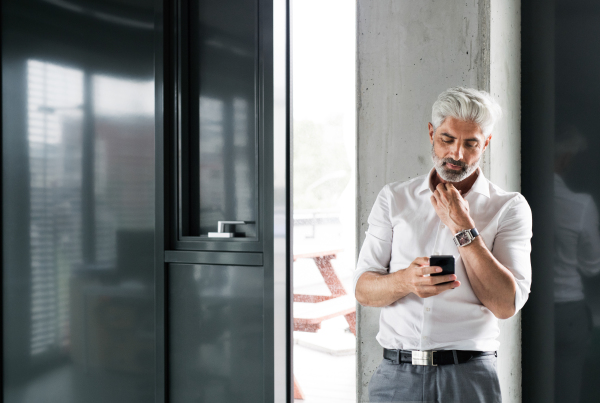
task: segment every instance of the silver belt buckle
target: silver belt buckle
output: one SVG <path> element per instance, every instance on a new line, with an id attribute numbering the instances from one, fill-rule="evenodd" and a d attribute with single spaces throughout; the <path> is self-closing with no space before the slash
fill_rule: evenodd
<path id="1" fill-rule="evenodd" d="M 433 350 L 426 350 L 420 351 L 412 351 L 412 365 L 432 366 L 436 366 L 438 365 L 433 363 L 433 353 L 437 351 Z"/>

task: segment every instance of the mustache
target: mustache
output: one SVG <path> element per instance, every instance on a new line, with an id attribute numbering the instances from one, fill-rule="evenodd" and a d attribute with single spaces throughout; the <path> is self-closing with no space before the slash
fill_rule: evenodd
<path id="1" fill-rule="evenodd" d="M 450 158 L 444 158 L 441 160 L 445 163 L 449 163 L 453 165 L 463 167 L 463 168 L 467 167 L 467 164 L 463 162 L 454 160 Z"/>

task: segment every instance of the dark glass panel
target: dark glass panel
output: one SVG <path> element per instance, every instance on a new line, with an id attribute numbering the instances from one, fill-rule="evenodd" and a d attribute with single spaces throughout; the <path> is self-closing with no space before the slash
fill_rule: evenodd
<path id="1" fill-rule="evenodd" d="M 590 402 L 598 400 L 598 380 L 600 373 L 600 233 L 597 208 L 600 204 L 600 159 L 596 156 L 600 146 L 600 132 L 598 128 L 598 111 L 600 107 L 600 82 L 597 77 L 600 65 L 600 4 L 594 0 L 560 1 L 556 2 L 555 39 L 555 125 L 554 148 L 554 290 L 555 363 L 554 394 L 555 403 L 572 402 Z"/>
<path id="2" fill-rule="evenodd" d="M 4 397 L 5 402 L 153 402 L 155 383 L 154 272 L 154 51 L 154 1 L 14 1 L 2 2 L 3 207 Z"/>
<path id="3" fill-rule="evenodd" d="M 194 1 L 184 2 L 183 41 L 185 49 L 189 49 L 189 55 L 182 55 L 182 65 L 183 123 L 182 127 L 183 187 L 183 235 L 198 236 L 217 231 L 217 221 L 229 221 L 236 220 L 256 222 L 257 216 L 257 113 L 257 2 L 244 0 L 226 0 L 221 1 Z M 256 223 L 235 228 L 246 237 L 256 237 Z"/>
<path id="4" fill-rule="evenodd" d="M 593 0 L 564 0 L 544 1 L 522 1 L 522 123 L 523 162 L 522 189 L 532 208 L 533 220 L 532 256 L 533 286 L 529 301 L 523 311 L 523 401 L 534 402 L 576 403 L 598 401 L 598 379 L 600 375 L 600 233 L 598 213 L 600 204 L 600 161 L 596 155 L 600 145 L 598 119 L 600 82 L 597 78 L 600 67 L 600 3 Z"/>
<path id="5" fill-rule="evenodd" d="M 170 401 L 177 403 L 196 402 L 200 403 L 263 402 L 264 375 L 263 370 L 263 279 L 263 267 L 218 266 L 171 264 L 168 271 L 169 323 L 169 380 Z"/>

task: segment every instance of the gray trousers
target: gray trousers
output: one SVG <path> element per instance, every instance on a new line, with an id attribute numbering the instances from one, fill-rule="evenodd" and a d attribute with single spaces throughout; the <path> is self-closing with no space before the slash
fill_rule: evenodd
<path id="1" fill-rule="evenodd" d="M 497 371 L 497 358 L 492 355 L 471 358 L 468 362 L 452 365 L 430 366 L 419 366 L 408 363 L 393 364 L 390 360 L 384 359 L 373 375 L 368 386 L 370 402 L 403 403 L 429 402 L 434 403 L 501 403 L 501 394 Z"/>

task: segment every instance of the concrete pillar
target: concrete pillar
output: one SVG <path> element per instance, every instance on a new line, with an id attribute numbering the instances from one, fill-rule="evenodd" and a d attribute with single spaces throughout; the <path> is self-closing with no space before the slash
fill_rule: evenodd
<path id="1" fill-rule="evenodd" d="M 464 85 L 489 91 L 499 101 L 505 115 L 494 131 L 493 138 L 483 159 L 483 170 L 487 178 L 506 190 L 520 190 L 520 0 L 466 0 L 462 2 L 433 0 L 357 0 L 357 246 L 362 245 L 371 208 L 379 191 L 386 183 L 407 180 L 428 172 L 432 166 L 427 126 L 431 118 L 431 107 L 440 92 L 451 86 Z M 504 402 L 521 402 L 521 387 L 520 314 L 501 323 L 499 359 L 499 372 Z M 379 309 L 358 307 L 357 372 L 357 394 L 359 402 L 368 402 L 367 384 L 382 356 L 382 349 L 374 338 L 378 330 Z"/>

